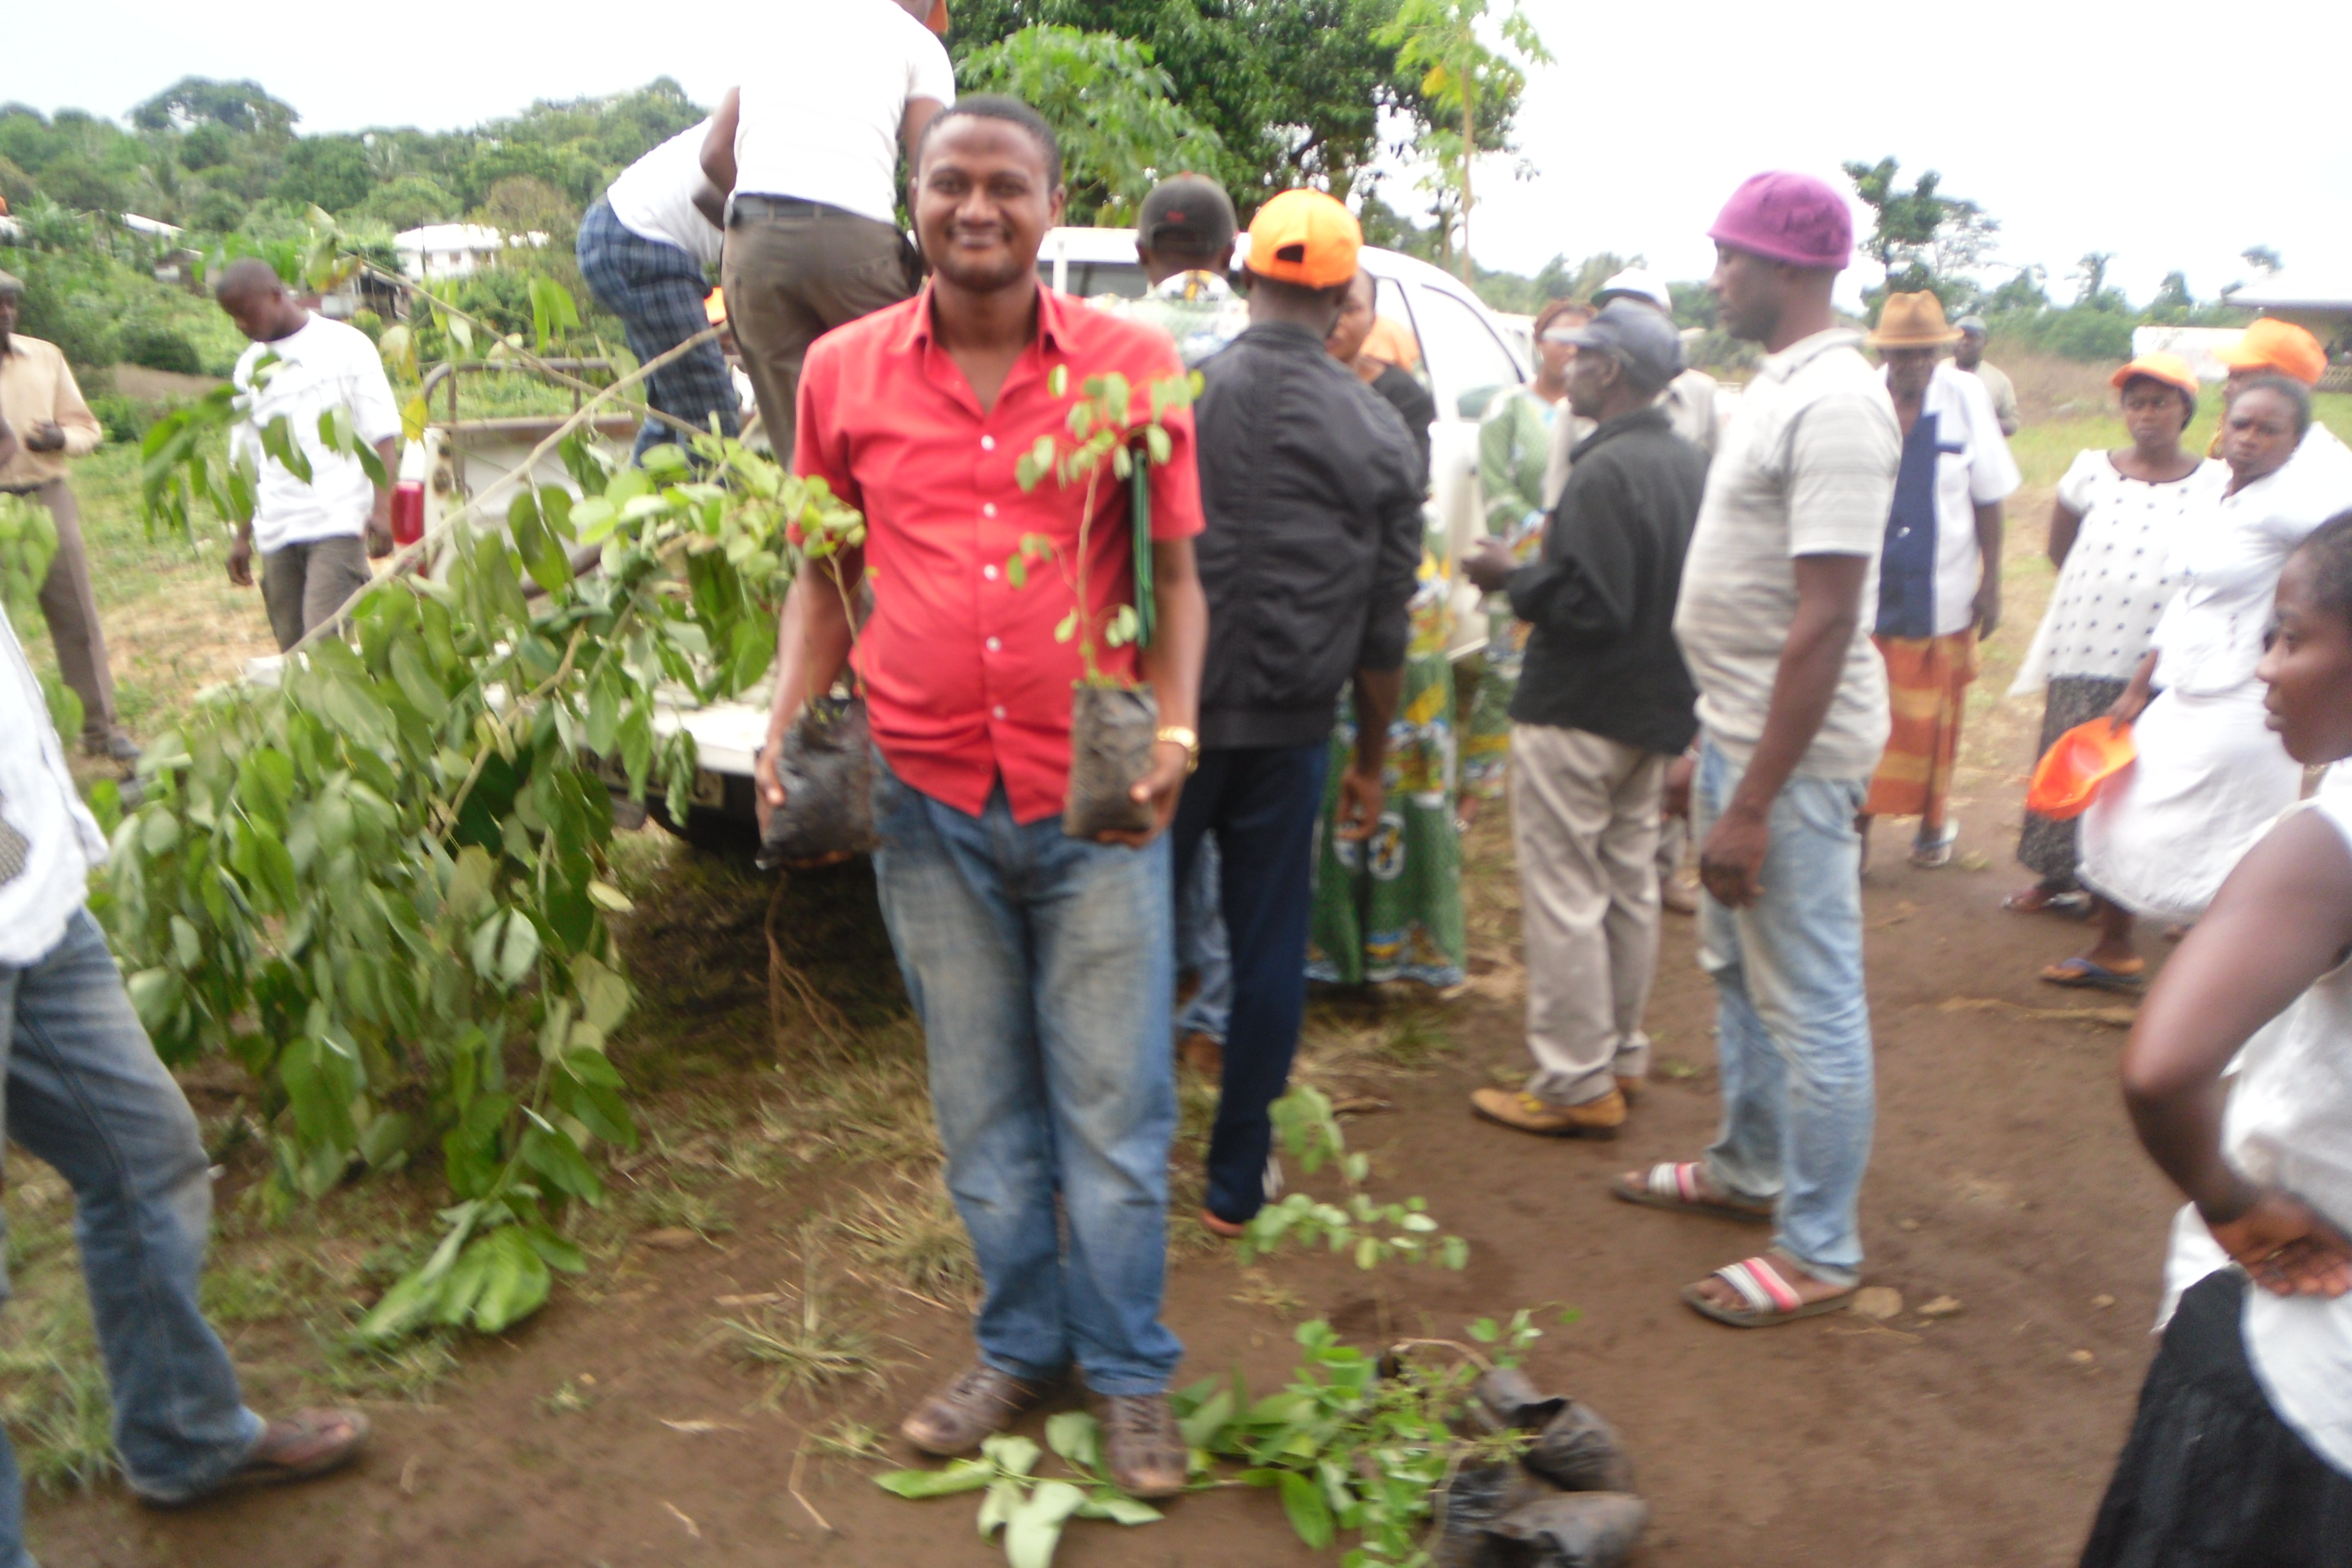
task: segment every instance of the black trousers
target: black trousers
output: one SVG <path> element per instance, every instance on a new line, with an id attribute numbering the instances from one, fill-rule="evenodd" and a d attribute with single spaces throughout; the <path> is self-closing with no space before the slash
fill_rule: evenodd
<path id="1" fill-rule="evenodd" d="M 1208 1157 L 1207 1207 L 1221 1219 L 1245 1222 L 1262 1207 L 1272 1131 L 1268 1108 L 1285 1091 L 1304 1016 L 1317 818 L 1328 764 L 1328 743 L 1204 752 L 1199 770 L 1184 787 L 1174 825 L 1174 888 L 1185 888 L 1204 832 L 1216 832 L 1222 865 L 1221 902 L 1231 950 L 1233 996 L 1223 1060 L 1220 1103 Z"/>
<path id="2" fill-rule="evenodd" d="M 2340 1568 L 2352 1563 L 2352 1479 L 2332 1468 L 2277 1416 L 2252 1372 L 2243 1342 L 2242 1314 L 2248 1280 L 2232 1267 L 2211 1275 L 2185 1292 L 2143 1386 L 2136 1419 L 2081 1560 L 2083 1568 Z"/>

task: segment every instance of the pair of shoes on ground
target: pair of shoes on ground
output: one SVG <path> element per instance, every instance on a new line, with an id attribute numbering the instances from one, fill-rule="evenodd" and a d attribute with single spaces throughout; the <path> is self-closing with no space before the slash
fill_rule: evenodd
<path id="1" fill-rule="evenodd" d="M 268 1423 L 251 1453 L 238 1468 L 210 1489 L 184 1497 L 163 1498 L 133 1492 L 148 1506 L 166 1509 L 185 1507 L 245 1488 L 297 1482 L 322 1476 L 349 1465 L 364 1447 L 373 1430 L 368 1417 L 358 1410 L 347 1408 L 303 1409 Z"/>
<path id="2" fill-rule="evenodd" d="M 1608 1093 L 1573 1107 L 1559 1105 L 1524 1089 L 1513 1090 L 1489 1087 L 1474 1090 L 1470 1098 L 1474 1113 L 1485 1120 L 1536 1135 L 1609 1140 L 1616 1138 L 1628 1118 L 1630 1102 L 1638 1098 L 1643 1083 L 1640 1078 L 1618 1077 Z"/>
<path id="3" fill-rule="evenodd" d="M 982 1363 L 971 1367 L 926 1397 L 901 1423 L 900 1433 L 916 1448 L 939 1458 L 971 1453 L 986 1437 L 1005 1430 L 1053 1394 L 1059 1380 L 1026 1381 Z M 1096 1395 L 1091 1404 L 1103 1430 L 1105 1465 L 1114 1484 L 1132 1497 L 1148 1500 L 1170 1498 L 1182 1492 L 1189 1479 L 1190 1454 L 1164 1393 L 1133 1395 Z"/>
<path id="4" fill-rule="evenodd" d="M 1807 1294 L 1808 1289 L 1832 1283 L 1816 1279 L 1796 1260 L 1777 1248 L 1718 1268 L 1706 1279 L 1685 1287 L 1680 1293 L 1686 1306 L 1710 1320 L 1742 1329 L 1771 1326 L 1849 1308 L 1860 1287 L 1856 1284 L 1833 1285 L 1827 1294 Z M 1697 1162 L 1665 1162 L 1612 1179 L 1609 1191 L 1620 1200 L 1642 1205 L 1767 1226 L 1774 1222 L 1774 1208 L 1715 1190 Z"/>

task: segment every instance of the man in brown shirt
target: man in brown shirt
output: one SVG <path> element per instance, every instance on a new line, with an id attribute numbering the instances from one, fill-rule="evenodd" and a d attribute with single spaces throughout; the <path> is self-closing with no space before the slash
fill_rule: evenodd
<path id="1" fill-rule="evenodd" d="M 58 550 L 38 596 L 64 681 L 80 699 L 84 710 L 84 750 L 127 763 L 137 760 L 138 747 L 119 729 L 113 686 L 74 496 L 66 481 L 66 460 L 92 453 L 103 439 L 102 428 L 86 404 L 64 356 L 55 345 L 15 331 L 23 289 L 18 279 L 0 271 L 0 416 L 18 434 L 18 454 L 0 467 L 0 490 L 37 499 L 50 510 L 58 525 Z"/>

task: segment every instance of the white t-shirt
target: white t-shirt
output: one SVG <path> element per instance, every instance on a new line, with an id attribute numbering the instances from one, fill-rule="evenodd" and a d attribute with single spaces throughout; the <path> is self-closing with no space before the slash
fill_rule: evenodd
<path id="1" fill-rule="evenodd" d="M 2211 519 L 2211 507 L 2229 474 L 2225 466 L 2207 459 L 2181 479 L 2149 483 L 2122 474 L 2106 450 L 2093 449 L 2080 452 L 2056 489 L 2057 501 L 2082 520 L 2053 594 L 2039 641 L 2044 646 L 2047 676 L 2127 680 L 2146 651 L 2157 622 L 2178 586 L 2169 563 L 2175 542 L 2184 531 Z"/>
<path id="2" fill-rule="evenodd" d="M 1881 563 L 1876 632 L 1883 637 L 1910 638 L 1952 636 L 1970 626 L 1983 568 L 1975 527 L 1975 507 L 2002 501 L 2018 489 L 2021 478 L 2002 435 L 1990 395 L 1981 382 L 1946 361 L 1936 366 L 1923 397 L 1921 412 L 1906 441 L 1905 462 L 1900 468 Z"/>
<path id="3" fill-rule="evenodd" d="M 2243 1047 L 2236 1063 L 2222 1128 L 2222 1152 L 2231 1165 L 2250 1180 L 2292 1193 L 2340 1229 L 2352 1230 L 2352 962 L 2327 973 Z M 2243 1331 L 2250 1363 L 2281 1419 L 2338 1471 L 2352 1476 L 2352 1298 L 2281 1297 L 2255 1287 L 2247 1290 Z M 2167 1269 L 2166 1320 L 2182 1289 L 2229 1261 L 2190 1208 L 2185 1208 L 2175 1225 Z M 2317 811 L 2352 845 L 2352 770 L 2338 763 L 2326 773 L 2315 797 L 2299 808 Z"/>
<path id="4" fill-rule="evenodd" d="M 761 21 L 751 24 L 745 54 L 774 63 L 791 60 L 794 68 L 749 73 L 740 90 L 735 195 L 757 194 L 824 204 L 886 223 L 893 221 L 899 136 L 907 105 L 918 98 L 947 105 L 957 95 L 950 57 L 939 37 L 892 0 L 832 0 L 824 5 L 793 5 L 773 37 Z"/>
<path id="5" fill-rule="evenodd" d="M 1858 780 L 1874 773 L 1889 731 L 1889 710 L 1884 664 L 1870 638 L 1876 573 L 1900 457 L 1902 433 L 1884 382 L 1859 353 L 1860 333 L 1834 329 L 1811 336 L 1765 359 L 1720 437 L 1685 562 L 1674 629 L 1699 693 L 1697 714 L 1709 740 L 1744 767 L 1762 733 L 1777 674 L 1796 612 L 1795 557 L 1824 554 L 1862 556 L 1869 563 L 1853 637 L 1830 710 L 1796 771 L 1811 775 Z"/>
<path id="6" fill-rule="evenodd" d="M 677 247 L 708 267 L 719 262 L 724 236 L 693 203 L 692 196 L 708 183 L 699 157 L 711 123 L 708 119 L 650 151 L 615 177 L 604 196 L 621 225 L 644 238 Z"/>
<path id="7" fill-rule="evenodd" d="M 232 373 L 235 385 L 248 395 L 246 418 L 232 429 L 232 450 L 253 450 L 260 464 L 253 532 L 256 547 L 266 553 L 297 543 L 362 534 L 374 502 L 373 486 L 356 458 L 336 452 L 320 440 L 319 416 L 340 404 L 349 409 L 358 438 L 370 446 L 402 434 L 400 413 L 373 342 L 356 328 L 312 314 L 302 328 L 280 341 L 249 345 Z M 259 449 L 258 429 L 284 415 L 313 471 L 308 485 Z M 255 388 L 255 367 L 267 353 L 278 358 Z"/>
<path id="8" fill-rule="evenodd" d="M 2337 512 L 2352 507 L 2352 454 L 2315 423 L 2283 468 L 2219 500 L 2215 508 L 2178 534 L 2169 563 L 2179 589 L 2157 625 L 2151 640 L 2161 651 L 2156 684 L 2196 696 L 2232 690 L 2252 681 L 2273 616 L 2274 594 L 2286 559 L 2308 534 Z"/>
<path id="9" fill-rule="evenodd" d="M 89 872 L 106 860 L 106 841 L 77 791 L 41 689 L 0 605 L 0 967 L 29 967 L 55 949 L 73 915 L 85 902 Z"/>

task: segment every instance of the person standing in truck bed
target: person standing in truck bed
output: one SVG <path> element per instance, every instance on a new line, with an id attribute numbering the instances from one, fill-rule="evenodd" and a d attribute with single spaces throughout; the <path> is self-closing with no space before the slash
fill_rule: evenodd
<path id="1" fill-rule="evenodd" d="M 835 5 L 794 10 L 786 42 L 809 68 L 790 71 L 773 64 L 758 79 L 729 90 L 713 117 L 701 163 L 714 188 L 729 198 L 720 285 L 777 459 L 789 463 L 794 447 L 796 391 L 807 346 L 826 331 L 912 296 L 916 281 L 913 254 L 895 225 L 897 162 L 903 148 L 911 163 L 929 123 L 956 95 L 952 67 L 940 38 L 948 25 L 948 0 L 835 0 Z"/>

